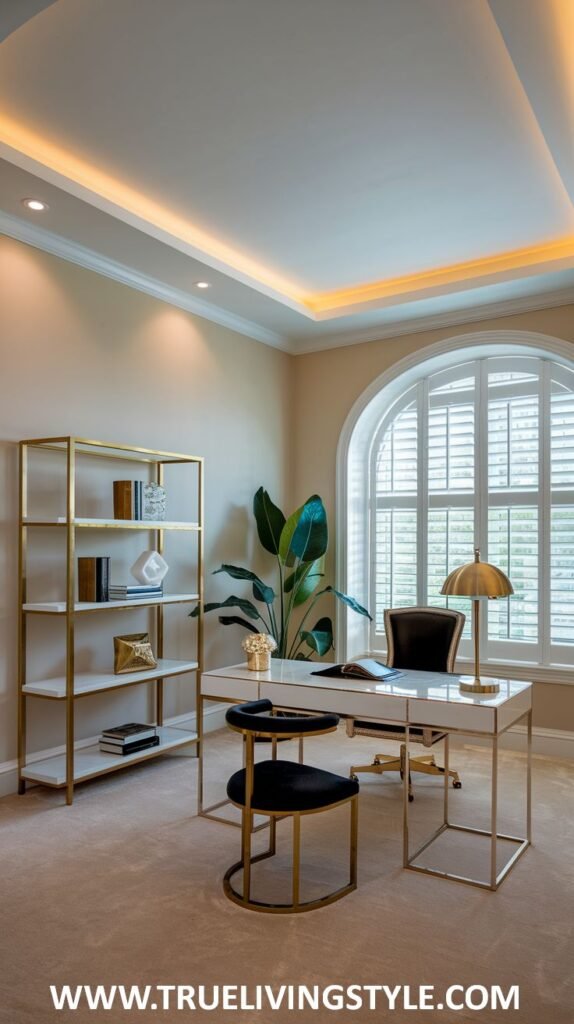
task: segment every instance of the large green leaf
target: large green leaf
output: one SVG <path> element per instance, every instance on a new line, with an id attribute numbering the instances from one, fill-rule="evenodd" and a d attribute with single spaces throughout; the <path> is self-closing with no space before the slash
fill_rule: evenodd
<path id="1" fill-rule="evenodd" d="M 333 630 L 331 618 L 326 617 L 322 617 L 315 625 L 311 631 L 302 630 L 300 634 L 301 638 L 306 642 L 308 646 L 320 656 L 325 655 L 333 646 Z"/>
<path id="2" fill-rule="evenodd" d="M 302 562 L 312 562 L 324 556 L 327 549 L 328 539 L 328 532 L 326 512 L 321 498 L 317 495 L 313 495 L 305 504 L 292 538 L 290 548 Z"/>
<path id="3" fill-rule="evenodd" d="M 232 595 L 222 602 L 212 602 L 204 605 L 204 613 L 223 608 L 237 607 L 245 614 L 254 619 L 261 618 L 259 611 L 251 601 Z M 198 607 L 190 613 L 191 617 L 196 617 L 199 613 Z"/>
<path id="4" fill-rule="evenodd" d="M 281 511 L 271 500 L 267 491 L 261 486 L 254 495 L 253 510 L 256 521 L 259 539 L 263 547 L 271 553 L 277 555 L 279 551 L 279 544 L 282 531 L 285 524 L 285 516 Z"/>
<path id="5" fill-rule="evenodd" d="M 224 625 L 237 624 L 253 632 L 258 633 L 259 631 L 255 625 L 238 616 L 219 616 L 219 622 Z"/>
<path id="6" fill-rule="evenodd" d="M 272 588 L 261 581 L 253 581 L 253 595 L 255 599 L 263 602 L 268 605 L 272 604 L 275 598 L 275 593 Z"/>
<path id="7" fill-rule="evenodd" d="M 341 592 L 329 585 L 322 591 L 319 593 L 331 593 L 339 600 L 357 613 L 366 617 L 372 620 L 372 617 L 369 612 L 352 597 Z"/>
<path id="8" fill-rule="evenodd" d="M 292 565 L 297 557 L 301 562 L 312 562 L 324 555 L 327 549 L 328 539 L 328 532 L 326 512 L 321 498 L 317 495 L 313 495 L 298 509 L 289 517 L 283 529 L 280 540 L 279 551 L 280 557 L 285 564 Z"/>
<path id="9" fill-rule="evenodd" d="M 311 563 L 302 563 L 285 579 L 284 588 L 285 593 L 291 593 L 295 586 L 296 593 L 294 600 L 294 606 L 297 607 L 306 602 L 315 590 L 324 575 L 323 571 L 324 567 L 324 559 L 320 558 Z"/>
<path id="10" fill-rule="evenodd" d="M 303 505 L 289 516 L 284 525 L 281 533 L 278 552 L 280 560 L 286 565 L 293 566 L 295 559 L 295 554 L 291 550 L 291 543 L 293 535 L 296 529 L 305 506 Z"/>
<path id="11" fill-rule="evenodd" d="M 224 572 L 233 578 L 252 582 L 253 586 L 253 595 L 256 600 L 259 600 L 269 605 L 275 600 L 275 594 L 272 588 L 267 585 L 254 573 L 244 568 L 228 564 L 223 564 L 219 569 L 214 571 L 213 574 Z"/>

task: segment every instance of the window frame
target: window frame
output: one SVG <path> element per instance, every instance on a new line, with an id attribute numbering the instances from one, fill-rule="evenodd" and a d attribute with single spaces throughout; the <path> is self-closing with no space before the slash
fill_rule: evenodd
<path id="1" fill-rule="evenodd" d="M 482 373 L 515 371 L 538 372 L 540 359 L 545 369 L 556 368 L 556 374 L 570 380 L 568 391 L 574 390 L 574 348 L 570 343 L 527 332 L 477 332 L 428 346 L 424 360 L 418 352 L 402 360 L 372 383 L 355 404 L 346 422 L 339 444 L 337 486 L 339 516 L 337 577 L 338 585 L 374 609 L 372 588 L 373 566 L 372 551 L 375 479 L 373 468 L 380 438 L 388 423 L 426 387 L 432 375 L 434 388 L 464 376 L 463 367 L 481 361 Z M 537 667 L 550 680 L 567 683 L 573 661 L 574 645 L 550 645 L 549 632 L 546 626 L 542 632 L 542 642 L 532 642 L 525 657 L 525 642 L 490 640 L 488 656 L 482 653 L 483 663 L 490 668 L 502 667 L 510 677 L 524 666 Z M 338 650 L 343 658 L 360 653 L 384 654 L 383 636 L 374 629 L 356 624 L 346 610 L 338 614 Z M 479 438 L 485 436 L 484 424 L 476 423 L 475 454 L 476 489 L 483 493 L 488 451 Z M 550 467 L 550 463 L 543 470 L 542 486 L 538 492 L 512 493 L 512 504 L 529 501 L 531 493 L 539 509 L 544 502 L 543 491 L 550 487 Z M 488 506 L 477 501 L 478 514 L 475 529 L 483 550 L 487 550 Z M 540 407 L 539 451 L 549 444 L 550 425 L 549 409 Z M 544 537 L 539 560 L 549 551 L 550 535 L 544 516 L 539 515 L 539 534 Z M 487 424 L 488 405 L 475 393 L 475 407 Z M 421 503 L 426 493 L 428 510 L 433 500 L 426 483 L 418 488 L 417 503 Z M 470 644 L 467 639 L 461 646 L 459 659 L 462 664 L 471 658 Z M 467 490 L 454 499 L 471 508 L 475 497 Z M 426 579 L 426 566 L 419 576 L 418 603 L 426 603 L 426 594 L 421 595 L 422 580 Z M 495 492 L 490 492 L 490 504 L 511 505 Z M 543 576 L 539 573 L 539 609 L 544 611 Z M 563 492 L 563 503 L 574 504 L 574 491 Z M 484 615 L 481 650 L 485 652 L 487 622 Z M 368 471 L 361 473 L 357 462 L 367 459 Z M 419 451 L 425 444 L 424 433 L 418 432 Z M 496 371 L 485 361 L 495 357 L 497 361 Z M 508 396 L 512 390 L 510 383 L 500 389 Z M 524 383 L 515 388 L 520 395 L 524 392 Z M 422 549 L 426 561 L 426 547 L 419 544 L 419 557 Z M 424 532 L 420 515 L 417 530 Z M 453 493 L 449 491 L 449 506 L 453 501 Z"/>

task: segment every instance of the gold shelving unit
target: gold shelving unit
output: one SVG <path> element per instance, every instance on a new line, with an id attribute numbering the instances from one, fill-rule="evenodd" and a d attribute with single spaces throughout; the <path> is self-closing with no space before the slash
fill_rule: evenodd
<path id="1" fill-rule="evenodd" d="M 18 756 L 19 793 L 24 794 L 28 782 L 66 789 L 66 804 L 72 804 L 75 784 L 193 743 L 199 757 L 202 741 L 199 690 L 202 667 L 203 635 L 203 547 L 204 458 L 75 437 L 55 437 L 20 441 L 19 478 Z M 170 530 L 190 532 L 197 535 L 197 573 L 193 592 L 165 595 L 160 599 L 87 603 L 76 600 L 76 536 L 77 530 L 142 530 L 152 533 L 155 550 L 163 553 L 165 534 Z M 194 521 L 138 521 L 76 516 L 77 461 L 85 457 L 147 464 L 149 480 L 163 485 L 166 465 L 195 466 L 197 503 Z M 75 626 L 77 616 L 89 613 L 121 611 L 136 607 L 154 608 L 158 669 L 121 676 L 103 672 L 75 673 Z M 98 745 L 76 746 L 74 719 L 75 701 L 92 695 L 151 683 L 155 688 L 156 723 L 160 737 L 160 746 L 122 757 L 101 753 Z M 27 592 L 27 551 L 29 530 L 57 528 L 66 534 L 66 593 L 63 601 L 29 602 Z M 62 453 L 66 464 L 66 515 L 53 518 L 29 517 L 29 449 Z M 53 615 L 65 618 L 65 673 L 63 677 L 27 682 L 27 624 L 29 615 Z M 28 757 L 26 739 L 27 703 L 29 699 L 59 701 L 65 705 L 66 732 L 65 753 L 41 759 Z M 199 603 L 195 658 L 185 660 L 164 659 L 164 610 L 169 604 Z M 197 732 L 164 726 L 164 681 L 189 672 L 195 673 Z"/>

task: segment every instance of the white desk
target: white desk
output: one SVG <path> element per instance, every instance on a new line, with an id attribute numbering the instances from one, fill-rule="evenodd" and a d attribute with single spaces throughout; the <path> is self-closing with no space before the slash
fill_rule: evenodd
<path id="1" fill-rule="evenodd" d="M 336 712 L 341 716 L 404 725 L 408 759 L 410 727 L 430 726 L 445 732 L 445 767 L 448 768 L 448 737 L 452 732 L 488 738 L 492 744 L 491 829 L 487 831 L 458 825 L 449 820 L 448 777 L 445 772 L 443 824 L 413 855 L 409 849 L 408 771 L 404 779 L 404 800 L 403 865 L 411 869 L 447 877 L 495 890 L 531 841 L 531 683 L 500 679 L 500 693 L 481 695 L 460 692 L 457 675 L 409 670 L 403 670 L 401 677 L 380 684 L 369 680 L 341 679 L 312 675 L 319 668 L 327 668 L 326 664 L 272 659 L 270 670 L 254 673 L 241 664 L 203 673 L 201 684 L 201 705 L 198 718 L 203 719 L 203 700 L 239 702 L 267 698 L 278 708 L 297 711 Z M 502 835 L 497 830 L 498 802 L 498 742 L 501 735 L 524 718 L 527 723 L 526 820 L 525 837 Z M 474 833 L 490 837 L 490 878 L 486 882 L 416 864 L 421 855 L 447 829 Z M 515 843 L 517 849 L 501 870 L 497 871 L 497 838 Z M 199 813 L 208 816 L 221 804 L 208 808 L 203 807 L 202 774 L 200 764 Z M 203 758 L 203 732 L 201 728 L 199 750 L 200 763 Z"/>

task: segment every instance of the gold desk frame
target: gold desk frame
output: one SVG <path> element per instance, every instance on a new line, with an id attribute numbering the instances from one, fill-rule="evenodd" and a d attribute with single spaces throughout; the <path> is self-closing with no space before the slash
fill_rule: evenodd
<path id="1" fill-rule="evenodd" d="M 409 772 L 405 771 L 403 783 L 403 865 L 406 869 L 455 881 L 492 891 L 496 891 L 504 879 L 532 842 L 532 807 L 531 790 L 532 768 L 532 708 L 499 733 L 491 735 L 459 729 L 445 729 L 444 751 L 445 755 L 443 822 L 433 834 L 411 854 L 409 848 Z M 491 791 L 490 810 L 491 826 L 488 830 L 457 824 L 449 820 L 449 738 L 451 734 L 489 738 L 492 744 L 491 759 Z M 498 766 L 499 738 L 512 727 L 526 720 L 526 807 L 525 836 L 515 836 L 498 832 Z M 449 831 L 456 831 L 488 837 L 490 841 L 490 861 L 489 880 L 485 881 L 414 863 L 440 837 Z M 518 844 L 516 850 L 498 872 L 497 866 L 497 840 Z M 409 725 L 405 727 L 406 739 L 406 763 L 409 764 Z"/>

